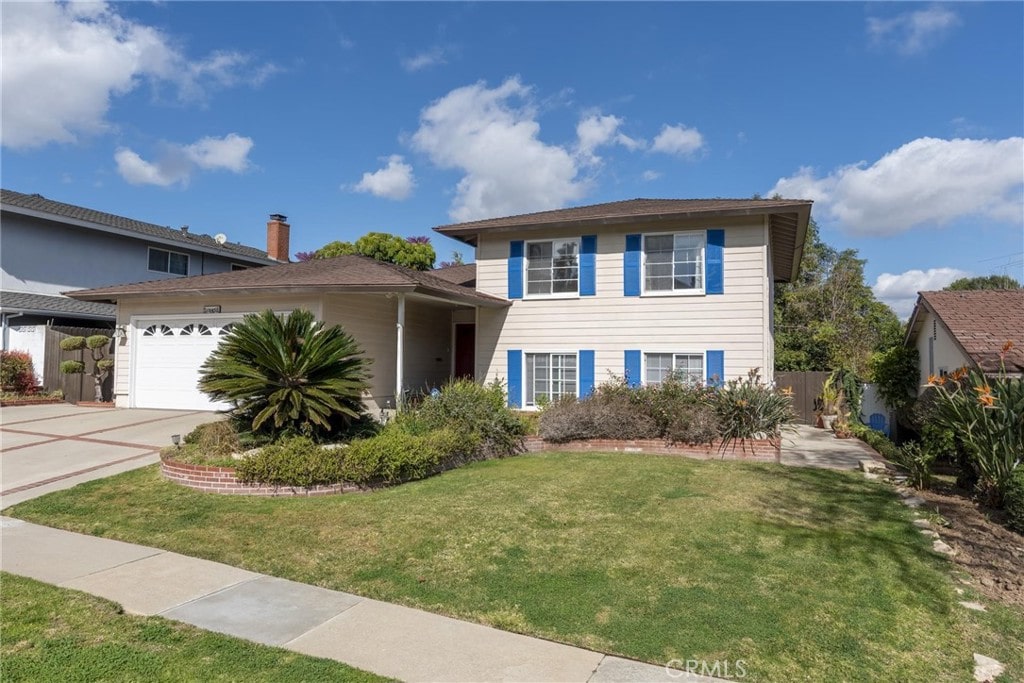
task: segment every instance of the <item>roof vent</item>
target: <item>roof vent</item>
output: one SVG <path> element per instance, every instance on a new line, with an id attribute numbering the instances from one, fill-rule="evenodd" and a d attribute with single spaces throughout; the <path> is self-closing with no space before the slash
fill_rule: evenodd
<path id="1" fill-rule="evenodd" d="M 287 216 L 280 214 L 274 214 L 269 215 L 271 220 L 283 222 L 287 222 Z"/>
<path id="2" fill-rule="evenodd" d="M 180 229 L 183 234 L 188 234 L 189 230 L 189 226 L 187 225 L 183 225 Z"/>

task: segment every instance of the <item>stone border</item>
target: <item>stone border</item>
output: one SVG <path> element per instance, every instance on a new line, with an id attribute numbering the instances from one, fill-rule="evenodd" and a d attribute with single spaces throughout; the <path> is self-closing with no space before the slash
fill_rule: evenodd
<path id="1" fill-rule="evenodd" d="M 184 463 L 166 458 L 161 458 L 161 474 L 167 479 L 177 484 L 203 492 L 230 495 L 240 495 L 274 497 L 315 496 L 358 492 L 363 490 L 353 484 L 345 483 L 307 488 L 303 487 L 275 487 L 239 482 L 235 475 L 235 469 L 228 467 L 207 466 Z"/>
<path id="2" fill-rule="evenodd" d="M 527 436 L 524 443 L 526 452 L 554 451 L 571 452 L 596 452 L 641 453 L 664 455 L 674 455 L 699 459 L 716 459 L 770 462 L 781 462 L 781 444 L 766 440 L 748 440 L 742 444 L 736 444 L 721 451 L 718 444 L 704 445 L 670 444 L 658 439 L 617 440 L 607 439 L 591 439 L 560 443 L 545 442 L 540 436 Z"/>

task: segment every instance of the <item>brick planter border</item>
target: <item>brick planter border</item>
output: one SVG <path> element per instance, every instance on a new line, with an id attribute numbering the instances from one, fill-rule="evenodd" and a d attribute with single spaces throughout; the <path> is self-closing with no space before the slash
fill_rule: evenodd
<path id="1" fill-rule="evenodd" d="M 161 458 L 161 473 L 168 480 L 183 486 L 204 492 L 231 495 L 265 496 L 272 497 L 316 496 L 357 492 L 362 490 L 358 486 L 347 483 L 307 488 L 303 487 L 275 487 L 239 482 L 235 475 L 235 468 L 197 465 L 185 463 L 166 458 Z"/>
<path id="2" fill-rule="evenodd" d="M 749 440 L 741 444 L 737 443 L 720 452 L 718 444 L 706 445 L 667 444 L 665 441 L 656 439 L 630 440 L 594 439 L 575 441 L 564 443 L 550 443 L 537 436 L 530 436 L 525 439 L 525 448 L 527 452 L 551 451 L 574 452 L 597 452 L 642 453 L 664 455 L 674 455 L 699 459 L 718 459 L 769 462 L 779 462 L 781 458 L 781 449 L 780 444 L 765 440 Z"/>
<path id="3" fill-rule="evenodd" d="M 65 399 L 61 398 L 49 398 L 36 400 L 24 398 L 25 399 L 13 399 L 0 401 L 0 407 L 14 407 L 36 405 L 49 405 L 63 403 Z"/>

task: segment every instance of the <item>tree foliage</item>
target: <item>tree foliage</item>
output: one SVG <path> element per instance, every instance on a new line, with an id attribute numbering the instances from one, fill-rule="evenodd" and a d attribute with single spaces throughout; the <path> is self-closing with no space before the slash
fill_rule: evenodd
<path id="1" fill-rule="evenodd" d="M 233 402 L 232 415 L 256 433 L 269 436 L 298 435 L 320 438 L 348 426 L 362 416 L 361 396 L 367 385 L 367 362 L 354 339 L 339 326 L 326 327 L 307 310 L 297 310 L 286 316 L 278 316 L 267 310 L 259 314 L 251 314 L 235 325 L 202 367 L 199 388 L 215 400 Z"/>
<path id="2" fill-rule="evenodd" d="M 1020 283 L 1015 279 L 1007 275 L 991 275 L 966 278 L 961 278 L 953 282 L 944 289 L 950 291 L 981 290 L 1016 290 L 1021 288 Z"/>
<path id="3" fill-rule="evenodd" d="M 876 384 L 879 395 L 887 407 L 900 413 L 909 409 L 916 399 L 919 382 L 919 355 L 916 347 L 897 344 L 873 355 L 870 361 L 870 380 Z"/>
<path id="4" fill-rule="evenodd" d="M 431 270 L 437 257 L 435 251 L 429 241 L 429 237 L 422 236 L 405 238 L 388 233 L 370 232 L 353 242 L 333 241 L 323 246 L 314 252 L 312 258 L 323 259 L 353 254 L 366 256 L 384 262 L 392 263 L 417 270 Z M 295 256 L 301 260 L 309 260 L 301 258 L 299 253 Z M 301 255 L 306 257 L 308 252 Z"/>
<path id="5" fill-rule="evenodd" d="M 875 299 L 873 292 L 864 282 L 864 262 L 853 249 L 839 251 L 821 241 L 817 224 L 812 217 L 809 224 L 801 264 L 801 270 L 798 281 L 776 285 L 774 302 L 776 369 L 786 371 L 828 371 L 845 368 L 861 376 L 866 375 L 871 354 L 900 342 L 901 325 L 895 313 L 885 304 Z"/>

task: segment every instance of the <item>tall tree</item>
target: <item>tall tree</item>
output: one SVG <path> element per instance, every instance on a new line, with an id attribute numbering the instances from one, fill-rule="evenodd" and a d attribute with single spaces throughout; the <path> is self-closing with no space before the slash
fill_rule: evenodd
<path id="1" fill-rule="evenodd" d="M 1016 290 L 1021 288 L 1021 284 L 1015 279 L 1007 275 L 990 275 L 977 277 L 963 278 L 954 281 L 944 289 L 948 291 L 979 290 Z"/>
<path id="2" fill-rule="evenodd" d="M 310 258 L 307 253 L 295 255 L 301 260 L 333 258 L 339 256 L 356 254 L 366 256 L 384 262 L 393 263 L 417 270 L 429 270 L 433 268 L 436 257 L 435 251 L 428 238 L 424 236 L 404 238 L 389 233 L 371 232 L 352 242 L 333 241 L 316 250 Z"/>
<path id="3" fill-rule="evenodd" d="M 875 299 L 870 287 L 865 284 L 863 270 L 865 261 L 852 249 L 838 251 L 821 240 L 818 226 L 812 217 L 809 224 L 799 277 L 796 282 L 776 285 L 774 304 L 775 326 L 776 368 L 780 370 L 807 371 L 826 371 L 843 368 L 864 376 L 868 373 L 868 361 L 873 353 L 897 343 L 901 336 L 901 325 L 895 313 L 885 304 Z"/>

